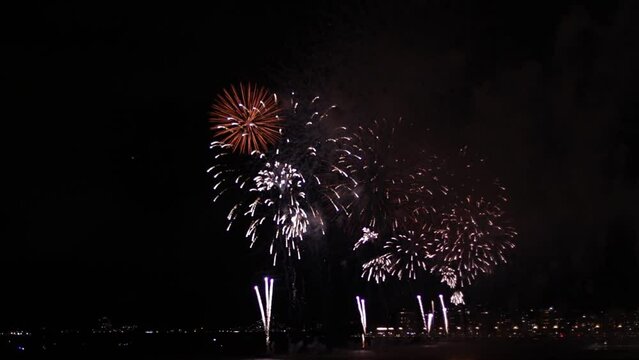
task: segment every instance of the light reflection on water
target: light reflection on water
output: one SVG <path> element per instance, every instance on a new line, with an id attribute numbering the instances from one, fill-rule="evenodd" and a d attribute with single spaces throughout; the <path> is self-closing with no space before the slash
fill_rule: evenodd
<path id="1" fill-rule="evenodd" d="M 502 342 L 498 343 L 484 342 L 477 342 L 473 343 L 453 343 L 419 344 L 400 346 L 374 347 L 367 349 L 336 350 L 326 354 L 305 354 L 274 356 L 273 359 L 371 359 L 376 360 L 399 359 L 450 360 L 534 360 L 540 359 L 575 360 L 581 359 L 596 360 L 602 360 L 613 359 L 618 360 L 639 359 L 639 343 L 602 347 L 592 347 L 593 343 L 539 342 L 522 342 L 516 343 Z"/>

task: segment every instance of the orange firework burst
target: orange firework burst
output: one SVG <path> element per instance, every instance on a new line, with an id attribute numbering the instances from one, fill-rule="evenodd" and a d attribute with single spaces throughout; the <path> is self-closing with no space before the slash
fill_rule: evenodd
<path id="1" fill-rule="evenodd" d="M 268 92 L 265 88 L 256 86 L 239 84 L 239 93 L 233 85 L 230 90 L 224 89 L 223 94 L 218 95 L 217 101 L 213 104 L 209 119 L 215 132 L 215 136 L 220 138 L 220 141 L 231 145 L 234 151 L 238 151 L 242 153 L 250 153 L 256 150 L 261 151 L 266 151 L 269 145 L 273 144 L 280 138 L 280 123 L 282 119 L 278 115 L 280 109 L 275 95 Z"/>

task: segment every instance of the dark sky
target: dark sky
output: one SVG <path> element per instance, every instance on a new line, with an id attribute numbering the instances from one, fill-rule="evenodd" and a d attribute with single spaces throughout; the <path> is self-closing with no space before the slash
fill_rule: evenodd
<path id="1" fill-rule="evenodd" d="M 249 250 L 246 239 L 224 232 L 224 211 L 211 204 L 211 181 L 204 171 L 211 165 L 207 111 L 214 96 L 225 86 L 242 81 L 257 81 L 279 91 L 297 90 L 318 93 L 336 103 L 354 122 L 402 116 L 423 132 L 428 129 L 433 143 L 446 148 L 467 144 L 483 154 L 511 192 L 512 215 L 520 234 L 511 262 L 476 284 L 468 295 L 479 302 L 510 307 L 558 305 L 588 308 L 637 307 L 639 296 L 636 279 L 639 274 L 637 165 L 639 46 L 638 8 L 633 2 L 530 2 L 525 4 L 432 1 L 393 5 L 381 1 L 364 4 L 239 3 L 217 2 L 206 7 L 114 7 L 89 4 L 36 6 L 8 11 L 2 26 L 4 50 L 3 82 L 9 93 L 3 124 L 4 223 L 0 248 L 3 306 L 0 310 L 0 325 L 92 323 L 101 314 L 123 321 L 224 324 L 252 319 L 254 303 L 250 287 L 268 269 L 263 254 Z"/>

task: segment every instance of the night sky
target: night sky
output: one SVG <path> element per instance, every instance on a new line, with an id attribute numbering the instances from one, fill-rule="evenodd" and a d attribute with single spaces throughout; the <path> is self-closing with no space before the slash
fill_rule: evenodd
<path id="1" fill-rule="evenodd" d="M 264 252 L 249 249 L 243 235 L 225 232 L 225 209 L 212 204 L 212 181 L 206 172 L 212 161 L 208 145 L 212 137 L 207 117 L 211 102 L 224 86 L 252 80 L 280 92 L 297 91 L 318 94 L 334 103 L 353 121 L 403 117 L 427 137 L 406 139 L 407 148 L 430 140 L 434 149 L 468 145 L 486 156 L 492 169 L 510 190 L 512 216 L 520 234 L 510 262 L 476 283 L 467 296 L 469 302 L 509 308 L 551 305 L 589 309 L 636 308 L 639 301 L 638 187 L 639 49 L 638 3 L 622 2 L 489 3 L 430 1 L 397 5 L 379 1 L 354 4 L 213 2 L 207 7 L 119 7 L 88 4 L 35 6 L 7 11 L 2 26 L 5 67 L 1 67 L 3 82 L 9 93 L 3 118 L 3 219 L 0 264 L 3 305 L 0 309 L 0 326 L 93 324 L 99 316 L 155 324 L 188 324 L 229 325 L 257 320 L 252 285 L 271 270 Z M 337 290 L 356 311 L 348 289 L 378 293 L 370 286 L 354 280 Z"/>

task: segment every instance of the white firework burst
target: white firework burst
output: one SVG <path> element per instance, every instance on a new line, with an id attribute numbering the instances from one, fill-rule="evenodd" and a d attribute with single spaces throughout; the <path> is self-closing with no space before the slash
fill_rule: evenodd
<path id="1" fill-rule="evenodd" d="M 455 291 L 451 297 L 451 303 L 453 303 L 455 305 L 465 304 L 464 300 L 464 296 L 462 292 L 460 291 Z"/>
<path id="2" fill-rule="evenodd" d="M 362 230 L 363 234 L 361 238 L 356 242 L 352 250 L 356 250 L 361 246 L 371 241 L 375 241 L 378 237 L 378 233 L 372 230 L 367 227 L 363 227 Z"/>
<path id="3" fill-rule="evenodd" d="M 427 248 L 426 234 L 422 232 L 417 232 L 410 230 L 405 234 L 401 234 L 392 237 L 384 246 L 390 256 L 392 264 L 391 275 L 397 276 L 401 280 L 404 275 L 408 278 L 412 279 L 416 279 L 419 270 L 427 271 L 427 260 L 434 256 L 429 254 Z"/>
<path id="4" fill-rule="evenodd" d="M 454 270 L 453 269 L 446 266 L 440 268 L 439 269 L 438 272 L 441 277 L 441 281 L 442 283 L 446 283 L 451 289 L 455 288 L 457 284 L 457 276 Z M 434 269 L 438 269 L 437 267 L 434 267 L 431 271 L 432 273 Z"/>
<path id="5" fill-rule="evenodd" d="M 318 216 L 317 212 L 306 199 L 306 194 L 304 190 L 306 182 L 304 176 L 292 165 L 276 161 L 272 163 L 267 162 L 262 170 L 258 171 L 258 175 L 254 179 L 255 186 L 248 191 L 260 193 L 250 205 L 244 215 L 248 215 L 253 218 L 246 234 L 251 240 L 251 246 L 257 240 L 260 226 L 271 218 L 276 230 L 271 242 L 270 252 L 274 257 L 275 263 L 277 255 L 277 250 L 282 248 L 286 249 L 289 257 L 293 251 L 300 257 L 300 243 L 308 229 L 312 217 Z M 279 246 L 278 242 L 283 242 L 283 247 Z"/>

